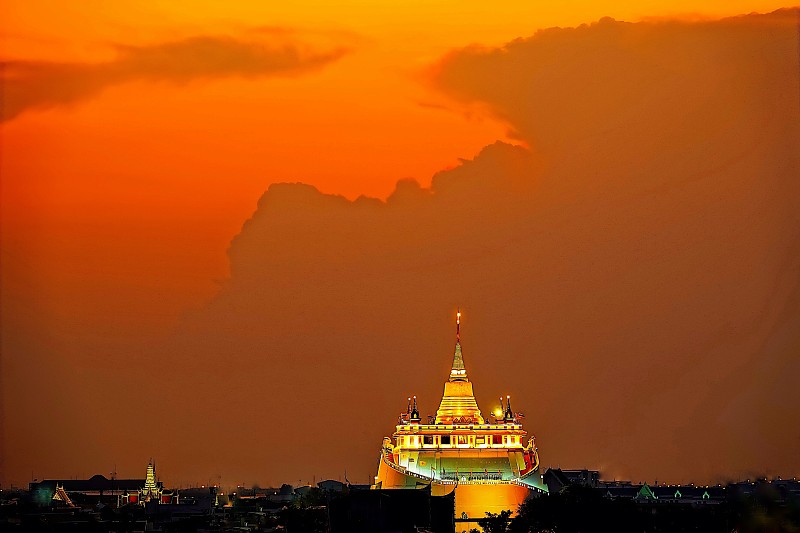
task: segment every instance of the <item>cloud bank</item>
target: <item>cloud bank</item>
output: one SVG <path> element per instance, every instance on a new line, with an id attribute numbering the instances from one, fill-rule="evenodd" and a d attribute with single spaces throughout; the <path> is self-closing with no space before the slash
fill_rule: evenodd
<path id="1" fill-rule="evenodd" d="M 408 394 L 417 394 L 423 414 L 434 414 L 451 364 L 455 306 L 462 306 L 464 355 L 482 410 L 490 410 L 499 394 L 511 394 L 537 440 L 544 465 L 600 468 L 610 477 L 667 481 L 704 481 L 756 473 L 799 475 L 800 404 L 795 382 L 800 370 L 800 126 L 796 10 L 710 22 L 628 23 L 607 20 L 573 29 L 550 29 L 496 50 L 470 48 L 452 53 L 437 66 L 434 83 L 456 99 L 483 103 L 506 120 L 531 149 L 497 143 L 435 177 L 429 189 L 403 180 L 385 202 L 364 197 L 352 202 L 302 184 L 272 184 L 229 248 L 231 275 L 209 306 L 187 316 L 170 342 L 121 346 L 118 357 L 132 361 L 131 391 L 158 404 L 157 410 L 119 401 L 107 417 L 91 416 L 108 404 L 100 401 L 70 409 L 71 396 L 41 412 L 42 419 L 107 436 L 94 450 L 61 439 L 59 452 L 84 464 L 123 450 L 157 457 L 175 480 L 194 479 L 203 468 L 223 481 L 274 482 L 347 474 L 351 481 L 364 482 L 375 472 L 381 438 L 390 432 Z M 23 457 L 27 441 L 50 443 L 44 431 L 9 440 L 8 457 Z M 109 397 L 128 378 L 115 373 L 113 381 L 72 379 Z"/>
<path id="2" fill-rule="evenodd" d="M 132 81 L 144 81 L 183 84 L 195 81 L 231 77 L 255 78 L 269 76 L 295 76 L 319 69 L 345 55 L 348 51 L 342 47 L 323 52 L 309 50 L 297 44 L 266 45 L 260 42 L 240 40 L 232 37 L 214 36 L 196 36 L 181 40 L 144 46 L 117 45 L 118 57 L 112 61 L 101 63 L 70 63 L 19 61 L 7 61 L 3 63 L 3 99 L 1 120 L 9 120 L 30 109 L 43 109 L 73 104 L 91 98 L 111 86 Z"/>
<path id="3" fill-rule="evenodd" d="M 385 203 L 363 198 L 353 203 L 300 184 L 272 185 L 230 249 L 231 279 L 189 336 L 218 332 L 217 350 L 236 362 L 252 388 L 262 379 L 274 397 L 287 399 L 284 407 L 259 406 L 282 424 L 282 433 L 301 436 L 312 419 L 314 431 L 349 443 L 334 453 L 374 456 L 379 435 L 392 431 L 392 416 L 409 392 L 417 392 L 429 414 L 435 410 L 450 358 L 452 310 L 459 304 L 465 309 L 465 355 L 484 410 L 499 393 L 510 392 L 539 439 L 544 463 L 605 468 L 609 475 L 681 480 L 770 471 L 797 473 L 800 467 L 790 450 L 798 438 L 800 404 L 791 392 L 800 346 L 800 171 L 796 11 L 785 11 L 710 22 L 623 23 L 608 19 L 574 29 L 550 29 L 493 51 L 471 48 L 452 53 L 437 66 L 435 83 L 457 99 L 483 102 L 507 122 L 532 150 L 497 143 L 455 169 L 437 174 L 429 190 L 406 180 Z M 315 455 L 295 438 L 271 441 L 266 456 Z M 361 438 L 336 422 L 341 415 L 356 422 L 370 438 Z M 298 419 L 281 415 L 283 409 L 304 414 Z"/>

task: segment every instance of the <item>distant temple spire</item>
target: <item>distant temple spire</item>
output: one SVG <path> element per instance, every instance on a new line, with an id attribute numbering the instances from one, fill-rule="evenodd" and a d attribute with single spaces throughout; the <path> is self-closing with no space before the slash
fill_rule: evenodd
<path id="1" fill-rule="evenodd" d="M 155 465 L 151 457 L 151 459 L 147 466 L 145 484 L 142 490 L 142 494 L 144 498 L 158 497 L 160 491 L 155 476 Z"/>

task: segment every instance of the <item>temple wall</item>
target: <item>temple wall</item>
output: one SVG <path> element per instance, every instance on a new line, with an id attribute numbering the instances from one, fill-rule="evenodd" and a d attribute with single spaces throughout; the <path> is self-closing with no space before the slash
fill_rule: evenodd
<path id="1" fill-rule="evenodd" d="M 405 475 L 395 470 L 388 465 L 381 459 L 379 462 L 378 474 L 376 477 L 376 485 L 380 484 L 380 488 L 388 489 L 393 488 L 414 488 L 417 484 L 417 479 L 413 477 Z"/>
<path id="2" fill-rule="evenodd" d="M 455 489 L 456 493 L 455 506 L 455 518 L 462 518 L 465 512 L 468 518 L 473 519 L 483 518 L 487 512 L 498 513 L 503 510 L 510 510 L 515 515 L 519 505 L 532 493 L 529 488 L 514 484 L 459 484 Z M 384 461 L 380 461 L 376 483 L 380 483 L 380 487 L 384 489 L 399 488 L 413 488 L 422 482 L 413 477 L 404 475 L 388 466 Z M 454 489 L 453 485 L 432 484 L 432 496 L 440 496 L 448 494 Z"/>
<path id="3" fill-rule="evenodd" d="M 456 517 L 461 518 L 465 512 L 468 518 L 484 518 L 486 512 L 498 513 L 503 510 L 511 510 L 515 516 L 519 506 L 531 493 L 529 488 L 513 484 L 487 485 L 469 485 L 463 484 L 456 487 Z"/>

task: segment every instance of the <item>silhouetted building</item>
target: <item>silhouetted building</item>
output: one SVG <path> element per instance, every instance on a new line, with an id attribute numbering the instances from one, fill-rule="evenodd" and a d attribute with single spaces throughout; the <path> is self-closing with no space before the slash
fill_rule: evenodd
<path id="1" fill-rule="evenodd" d="M 563 470 L 559 468 L 550 468 L 543 474 L 543 480 L 549 492 L 558 492 L 567 486 L 575 484 L 592 487 L 597 487 L 599 480 L 599 472 L 595 470 L 588 470 L 584 469 L 578 470 Z"/>
<path id="2" fill-rule="evenodd" d="M 335 492 L 343 492 L 347 486 L 346 484 L 340 481 L 336 480 L 325 480 L 317 483 L 317 487 L 324 491 Z"/>
<path id="3" fill-rule="evenodd" d="M 551 494 L 556 494 L 572 486 L 580 486 L 594 489 L 608 499 L 630 499 L 638 502 L 694 504 L 709 504 L 718 503 L 724 500 L 726 496 L 725 491 L 739 485 L 697 486 L 693 484 L 683 485 L 650 485 L 646 483 L 640 483 L 636 484 L 629 481 L 605 480 L 600 479 L 599 472 L 594 470 L 563 470 L 559 468 L 550 468 L 544 474 L 543 478 Z"/>
<path id="4" fill-rule="evenodd" d="M 83 505 L 94 505 L 98 503 L 117 506 L 131 504 L 143 504 L 149 501 L 153 501 L 162 504 L 173 504 L 178 502 L 178 496 L 173 491 L 165 490 L 162 483 L 156 480 L 155 473 L 155 467 L 151 461 L 147 468 L 145 479 L 124 479 L 108 478 L 99 474 L 84 480 L 74 479 L 44 480 L 30 484 L 30 490 L 33 501 L 39 506 L 62 507 L 77 507 Z"/>
<path id="5" fill-rule="evenodd" d="M 433 496 L 430 485 L 422 489 L 350 490 L 332 500 L 330 504 L 330 529 L 332 533 L 374 533 L 430 531 L 436 533 L 451 533 L 455 531 L 455 496 L 453 492 L 443 496 Z"/>
<path id="6" fill-rule="evenodd" d="M 74 506 L 73 498 L 79 501 L 91 498 L 93 504 L 103 500 L 110 503 L 116 502 L 117 498 L 129 491 L 137 491 L 144 486 L 144 479 L 109 479 L 102 475 L 95 475 L 88 479 L 50 479 L 31 483 L 29 487 L 32 499 L 39 506 Z"/>

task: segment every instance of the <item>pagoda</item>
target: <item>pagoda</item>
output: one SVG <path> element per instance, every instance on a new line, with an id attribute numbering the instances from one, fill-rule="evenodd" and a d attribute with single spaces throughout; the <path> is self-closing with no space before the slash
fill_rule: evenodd
<path id="1" fill-rule="evenodd" d="M 147 466 L 144 486 L 136 490 L 127 490 L 119 496 L 118 505 L 135 504 L 144 505 L 150 502 L 161 504 L 178 504 L 178 494 L 163 488 L 163 484 L 158 480 L 157 482 L 155 464 L 151 458 Z"/>
<path id="2" fill-rule="evenodd" d="M 374 489 L 431 487 L 433 496 L 447 494 L 455 490 L 456 516 L 457 521 L 472 521 L 484 517 L 486 512 L 498 513 L 507 509 L 516 514 L 518 505 L 534 491 L 547 491 L 539 471 L 539 459 L 534 437 L 528 438 L 521 422 L 522 414 L 512 411 L 510 395 L 500 399 L 500 406 L 487 420 L 483 416 L 475 398 L 465 365 L 460 338 L 461 311 L 457 313 L 455 347 L 452 366 L 437 413 L 423 421 L 418 409 L 416 396 L 408 398 L 406 411 L 400 415 L 393 436 L 384 438 Z"/>

